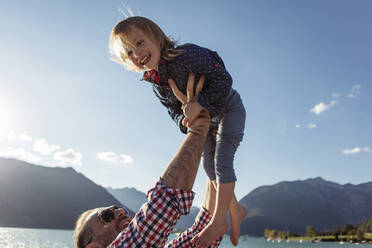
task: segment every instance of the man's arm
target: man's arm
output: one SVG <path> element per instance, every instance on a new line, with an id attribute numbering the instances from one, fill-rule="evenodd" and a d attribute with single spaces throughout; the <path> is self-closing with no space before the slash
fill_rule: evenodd
<path id="1" fill-rule="evenodd" d="M 189 132 L 183 142 L 177 153 L 165 170 L 161 177 L 161 180 L 147 193 L 148 202 L 144 204 L 126 229 L 126 231 L 119 234 L 115 241 L 111 244 L 110 248 L 114 248 L 131 246 L 139 247 L 150 246 L 163 247 L 170 233 L 180 216 L 188 213 L 191 207 L 194 194 L 191 190 L 195 179 L 200 159 L 210 122 L 210 118 L 208 112 L 204 109 L 189 127 Z M 186 103 L 195 99 L 193 92 L 194 77 L 190 76 L 189 79 L 187 98 L 182 94 Z M 195 95 L 201 90 L 204 80 L 200 80 Z M 178 88 L 171 88 L 177 92 Z"/>
<path id="2" fill-rule="evenodd" d="M 168 187 L 175 188 L 179 188 L 187 191 L 191 191 L 194 183 L 200 160 L 202 152 L 204 148 L 206 136 L 209 128 L 210 118 L 208 112 L 205 110 L 203 110 L 198 117 L 197 117 L 189 128 L 190 130 L 180 147 L 176 155 L 169 164 L 161 177 L 163 183 Z"/>
<path id="3" fill-rule="evenodd" d="M 177 188 L 188 191 L 192 190 L 201 156 L 204 146 L 210 123 L 210 116 L 207 110 L 203 109 L 196 118 L 189 126 L 189 132 L 184 140 L 175 156 L 169 164 L 161 177 L 163 183 L 168 187 Z M 184 95 L 177 87 L 173 80 L 169 80 L 169 83 L 176 97 L 184 104 L 195 101 L 195 98 L 203 87 L 204 81 L 204 77 L 201 77 L 197 86 L 195 94 L 194 93 L 194 76 L 191 74 L 188 81 L 187 88 L 187 96 Z"/>

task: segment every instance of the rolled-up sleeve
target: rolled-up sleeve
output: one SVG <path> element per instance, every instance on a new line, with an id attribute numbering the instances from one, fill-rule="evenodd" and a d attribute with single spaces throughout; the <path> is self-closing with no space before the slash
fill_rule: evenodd
<path id="1" fill-rule="evenodd" d="M 168 243 L 165 247 L 167 248 L 171 248 L 192 247 L 192 243 L 191 242 L 192 238 L 204 229 L 210 221 L 212 217 L 212 216 L 206 209 L 202 208 L 196 218 L 193 225 Z M 221 241 L 222 241 L 222 237 L 213 242 L 209 247 L 210 248 L 214 248 L 219 246 Z"/>

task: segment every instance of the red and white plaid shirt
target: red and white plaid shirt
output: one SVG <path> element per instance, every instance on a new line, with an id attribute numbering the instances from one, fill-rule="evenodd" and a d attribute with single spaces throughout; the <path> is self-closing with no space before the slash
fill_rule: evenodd
<path id="1" fill-rule="evenodd" d="M 189 213 L 195 193 L 188 191 L 166 187 L 161 181 L 158 181 L 153 189 L 148 191 L 147 195 L 148 201 L 144 204 L 126 229 L 121 232 L 108 248 L 113 248 L 136 247 L 140 248 L 155 247 L 164 247 L 170 233 L 173 229 L 177 221 L 181 216 Z M 193 226 L 174 239 L 166 246 L 167 248 L 192 247 L 191 242 L 192 237 L 203 229 L 211 219 L 211 215 L 206 210 L 202 209 L 199 214 Z M 215 243 L 212 247 L 218 247 L 220 240 Z"/>
<path id="2" fill-rule="evenodd" d="M 212 217 L 212 216 L 206 209 L 202 208 L 197 216 L 193 225 L 177 237 L 170 241 L 165 247 L 168 248 L 178 248 L 182 247 L 186 248 L 189 247 L 193 247 L 191 243 L 192 238 L 204 229 L 210 221 Z M 220 244 L 222 237 L 221 238 L 212 243 L 209 247 L 210 248 L 217 248 Z"/>

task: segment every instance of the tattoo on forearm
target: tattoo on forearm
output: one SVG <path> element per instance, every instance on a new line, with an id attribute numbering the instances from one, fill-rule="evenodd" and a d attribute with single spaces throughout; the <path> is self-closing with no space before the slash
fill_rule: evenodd
<path id="1" fill-rule="evenodd" d="M 191 190 L 194 183 L 200 160 L 201 154 L 203 150 L 206 138 L 205 135 L 201 135 L 192 133 L 188 133 L 187 137 L 182 144 L 178 152 L 167 167 L 162 176 L 163 183 L 168 187 L 179 188 L 187 190 Z"/>

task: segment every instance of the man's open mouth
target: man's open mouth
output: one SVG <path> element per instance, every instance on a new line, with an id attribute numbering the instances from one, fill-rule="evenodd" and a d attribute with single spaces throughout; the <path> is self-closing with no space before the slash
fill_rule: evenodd
<path id="1" fill-rule="evenodd" d="M 131 220 L 131 219 L 127 217 L 125 218 L 124 219 L 120 221 L 119 225 L 121 230 L 126 229 L 124 228 L 128 227 L 129 224 Z"/>

